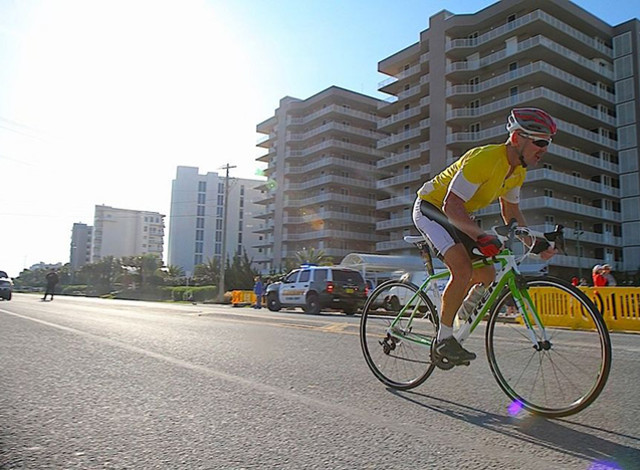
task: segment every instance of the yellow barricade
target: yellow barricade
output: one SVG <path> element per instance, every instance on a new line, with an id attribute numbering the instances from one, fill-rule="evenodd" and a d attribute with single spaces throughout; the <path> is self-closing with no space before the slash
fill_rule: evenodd
<path id="1" fill-rule="evenodd" d="M 579 287 L 594 303 L 603 316 L 609 331 L 640 331 L 640 288 L 634 287 Z M 590 324 L 584 315 L 582 307 L 577 301 L 568 295 L 553 288 L 542 287 L 530 288 L 530 293 L 546 326 L 562 326 L 575 329 L 584 329 L 589 328 Z"/>
<path id="2" fill-rule="evenodd" d="M 256 297 L 253 291 L 245 290 L 233 290 L 232 293 L 232 297 L 231 302 L 234 307 L 249 305 L 254 305 L 256 302 Z"/>

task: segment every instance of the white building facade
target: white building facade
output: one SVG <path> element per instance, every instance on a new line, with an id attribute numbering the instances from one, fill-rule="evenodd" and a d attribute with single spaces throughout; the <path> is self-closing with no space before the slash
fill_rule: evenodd
<path id="1" fill-rule="evenodd" d="M 126 256 L 136 256 L 150 254 L 156 255 L 162 260 L 164 243 L 164 215 L 156 212 L 122 209 L 101 205 L 95 205 L 94 223 L 91 247 L 92 247 L 91 262 L 94 263 L 107 256 L 118 258 Z"/>
<path id="2" fill-rule="evenodd" d="M 73 271 L 76 271 L 86 264 L 91 263 L 91 249 L 92 231 L 93 227 L 83 223 L 74 223 L 72 229 L 70 252 L 70 266 Z"/>
<path id="3" fill-rule="evenodd" d="M 288 97 L 282 98 L 274 116 L 257 125 L 257 131 L 265 135 L 257 145 L 268 150 L 258 161 L 267 163 L 266 175 L 268 180 L 261 188 L 264 192 L 261 202 L 264 228 L 259 232 L 265 237 L 258 246 L 265 250 L 260 260 L 264 271 L 281 271 L 287 261 L 295 261 L 297 252 L 312 248 L 321 251 L 337 263 L 350 252 L 373 253 L 377 242 L 381 241 L 381 236 L 375 233 L 377 192 L 375 187 L 378 176 L 376 164 L 383 152 L 376 150 L 376 142 L 384 136 L 377 131 L 377 111 L 379 99 L 334 86 L 304 100 Z"/>
<path id="4" fill-rule="evenodd" d="M 220 175 L 214 171 L 201 175 L 196 167 L 179 166 L 172 185 L 168 249 L 168 264 L 181 267 L 187 276 L 192 276 L 196 265 L 206 263 L 210 260 L 222 258 L 223 244 L 229 261 L 238 253 L 242 257 L 245 251 L 250 261 L 261 256 L 260 249 L 253 247 L 259 244 L 261 236 L 258 232 L 263 222 L 255 217 L 262 208 L 255 203 L 262 195 L 257 188 L 264 181 L 229 177 L 226 226 L 226 239 L 223 240 L 226 181 L 226 175 Z"/>

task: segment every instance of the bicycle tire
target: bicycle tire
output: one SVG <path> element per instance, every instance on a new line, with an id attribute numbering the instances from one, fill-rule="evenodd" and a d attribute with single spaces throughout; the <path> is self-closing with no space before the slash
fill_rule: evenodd
<path id="1" fill-rule="evenodd" d="M 390 280 L 379 285 L 369 296 L 362 311 L 360 327 L 360 337 L 361 347 L 367 364 L 376 377 L 387 386 L 400 390 L 407 390 L 421 385 L 431 375 L 436 365 L 432 363 L 429 344 L 437 336 L 438 322 L 437 312 L 429 297 L 414 284 L 397 280 Z M 394 328 L 390 326 L 400 313 L 400 309 L 409 303 L 415 304 L 408 307 L 399 319 Z M 406 327 L 410 316 L 410 313 L 417 309 L 410 328 Z M 408 302 L 417 293 L 416 302 Z"/>
<path id="2" fill-rule="evenodd" d="M 485 338 L 486 351 L 492 373 L 502 390 L 513 400 L 508 412 L 514 414 L 523 408 L 535 414 L 552 418 L 568 416 L 582 411 L 595 400 L 604 388 L 610 371 L 612 358 L 610 337 L 602 316 L 591 300 L 581 291 L 565 281 L 548 277 L 525 277 L 526 289 L 545 288 L 545 290 L 528 291 L 542 317 L 550 344 L 538 343 L 542 347 L 537 351 L 528 335 L 529 331 L 523 321 L 514 321 L 505 315 L 509 308 L 517 310 L 511 291 L 506 289 L 497 300 L 489 315 Z"/>

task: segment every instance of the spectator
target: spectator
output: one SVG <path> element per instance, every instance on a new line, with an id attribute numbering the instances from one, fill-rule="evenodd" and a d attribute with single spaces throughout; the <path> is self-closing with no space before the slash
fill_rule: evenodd
<path id="1" fill-rule="evenodd" d="M 46 302 L 47 295 L 51 296 L 50 300 L 53 300 L 54 296 L 55 288 L 56 284 L 59 282 L 59 278 L 57 274 L 53 268 L 45 277 L 47 283 L 45 292 L 44 296 L 42 300 Z"/>
<path id="2" fill-rule="evenodd" d="M 603 275 L 603 269 L 601 265 L 596 265 L 593 267 L 592 274 L 592 278 L 594 287 L 603 287 L 607 285 L 607 283 L 606 279 Z"/>
<path id="3" fill-rule="evenodd" d="M 257 309 L 261 309 L 262 307 L 263 285 L 262 280 L 260 275 L 259 275 L 255 277 L 254 289 L 254 293 L 256 297 L 256 302 L 253 308 Z"/>
<path id="4" fill-rule="evenodd" d="M 611 266 L 605 263 L 602 267 L 603 271 L 603 275 L 605 278 L 607 282 L 607 286 L 615 286 L 618 284 L 617 283 L 614 277 L 611 272 Z"/>
<path id="5" fill-rule="evenodd" d="M 581 277 L 578 285 L 581 286 L 587 286 L 589 285 L 587 281 L 588 280 L 583 277 Z"/>
<path id="6" fill-rule="evenodd" d="M 578 286 L 579 284 L 579 280 L 575 275 L 571 280 L 571 284 L 574 286 Z"/>

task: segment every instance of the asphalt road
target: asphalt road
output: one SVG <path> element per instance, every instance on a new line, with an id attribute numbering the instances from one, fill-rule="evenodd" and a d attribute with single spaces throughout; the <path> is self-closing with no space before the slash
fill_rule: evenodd
<path id="1" fill-rule="evenodd" d="M 220 469 L 224 468 L 357 469 L 640 469 L 640 335 L 612 334 L 614 361 L 609 382 L 596 403 L 578 415 L 550 421 L 524 413 L 512 418 L 506 410 L 510 403 L 493 379 L 484 355 L 482 335 L 470 338 L 466 344 L 480 355 L 472 366 L 436 372 L 426 383 L 410 392 L 394 392 L 375 380 L 362 358 L 358 340 L 358 318 L 329 313 L 313 316 L 297 311 L 277 313 L 221 306 L 172 304 L 58 297 L 52 302 L 41 302 L 36 295 L 16 294 L 11 302 L 0 302 L 0 468 L 5 469 Z"/>

